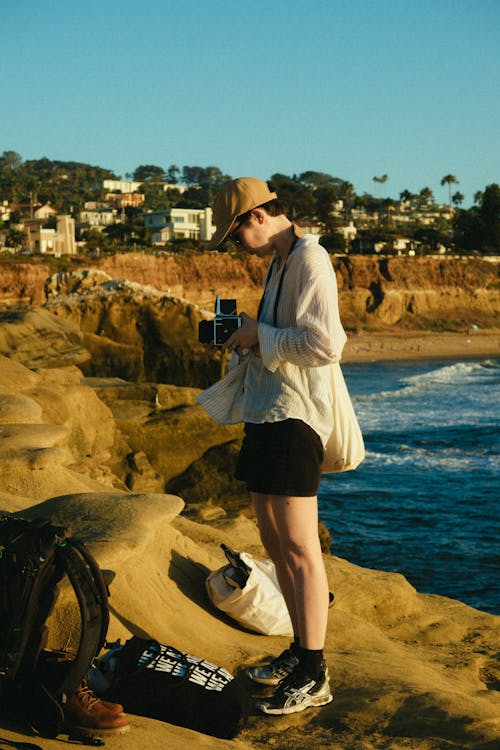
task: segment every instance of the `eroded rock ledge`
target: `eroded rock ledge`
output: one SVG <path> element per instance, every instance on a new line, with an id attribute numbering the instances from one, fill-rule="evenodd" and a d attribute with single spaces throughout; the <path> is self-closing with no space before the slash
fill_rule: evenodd
<path id="1" fill-rule="evenodd" d="M 342 319 L 347 327 L 400 325 L 409 328 L 425 328 L 438 323 L 452 328 L 465 325 L 473 321 L 483 328 L 496 327 L 500 307 L 498 264 L 477 258 L 411 258 L 405 257 L 383 258 L 372 256 L 331 256 L 339 286 Z M 253 314 L 258 307 L 263 277 L 269 260 L 252 256 L 210 253 L 183 255 L 156 255 L 127 253 L 90 261 L 84 267 L 103 271 L 112 279 L 129 281 L 152 286 L 169 295 L 185 299 L 211 311 L 216 292 L 226 297 L 237 297 L 240 309 Z M 0 282 L 0 305 L 41 304 L 46 300 L 45 283 L 51 275 L 48 265 L 39 263 L 7 263 L 3 262 Z M 78 259 L 78 268 L 82 268 L 82 258 Z"/>
<path id="2" fill-rule="evenodd" d="M 241 515 L 220 516 L 205 524 L 186 517 L 182 498 L 153 489 L 130 491 L 109 466 L 116 445 L 120 404 L 113 413 L 96 394 L 120 389 L 140 416 L 152 409 L 191 407 L 191 391 L 142 385 L 94 382 L 91 389 L 75 366 L 33 370 L 0 355 L 0 511 L 21 513 L 26 517 L 47 516 L 71 526 L 72 532 L 87 543 L 103 568 L 113 572 L 109 639 L 128 638 L 132 634 L 153 637 L 223 666 L 234 673 L 281 651 L 288 641 L 246 632 L 210 606 L 205 589 L 206 574 L 224 564 L 221 542 L 263 556 L 254 520 Z M 324 560 L 330 586 L 336 593 L 336 603 L 330 611 L 325 655 L 330 667 L 336 700 L 323 709 L 270 721 L 254 714 L 245 730 L 230 743 L 159 722 L 131 716 L 132 732 L 119 740 L 124 750 L 135 750 L 141 744 L 180 750 L 195 742 L 210 750 L 228 746 L 249 750 L 265 743 L 278 750 L 294 747 L 373 750 L 465 750 L 492 750 L 498 746 L 500 705 L 498 689 L 499 618 L 446 598 L 420 594 L 399 574 L 365 569 L 329 555 Z M 77 610 L 71 610 L 64 591 L 51 623 L 51 635 L 76 633 Z M 54 748 L 54 741 L 36 737 L 43 750 Z M 5 737 L 20 739 L 11 726 L 1 729 Z"/>

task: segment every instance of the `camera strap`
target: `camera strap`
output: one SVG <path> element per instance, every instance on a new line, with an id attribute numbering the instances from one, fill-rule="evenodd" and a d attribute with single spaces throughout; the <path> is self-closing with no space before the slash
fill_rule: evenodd
<path id="1" fill-rule="evenodd" d="M 281 295 L 283 283 L 289 257 L 293 251 L 299 238 L 295 236 L 286 259 L 279 279 L 273 311 L 273 326 L 277 327 L 277 316 L 278 306 Z M 257 320 L 259 320 L 261 314 L 268 285 L 271 277 L 273 273 L 275 264 L 278 257 L 275 255 L 268 272 L 266 278 L 264 291 L 259 304 L 257 316 Z"/>

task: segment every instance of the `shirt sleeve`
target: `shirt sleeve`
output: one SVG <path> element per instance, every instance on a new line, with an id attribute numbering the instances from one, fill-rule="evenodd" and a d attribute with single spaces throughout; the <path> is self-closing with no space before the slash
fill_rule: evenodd
<path id="1" fill-rule="evenodd" d="M 296 323 L 293 327 L 279 328 L 260 322 L 258 330 L 260 353 L 264 366 L 273 373 L 285 361 L 303 368 L 322 366 L 340 360 L 346 336 L 340 321 L 336 278 L 329 256 L 323 248 L 317 246 L 314 252 L 306 253 L 294 257 L 293 272 L 299 275 L 298 294 L 295 303 L 295 317 Z M 286 293 L 287 281 L 286 276 L 283 287 L 283 297 Z M 292 263 L 286 273 L 292 274 Z M 285 304 L 293 304 L 293 300 L 287 299 Z"/>

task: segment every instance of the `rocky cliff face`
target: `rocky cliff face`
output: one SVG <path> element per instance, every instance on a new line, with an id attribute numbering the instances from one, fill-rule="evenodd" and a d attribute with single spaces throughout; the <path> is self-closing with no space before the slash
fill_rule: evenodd
<path id="1" fill-rule="evenodd" d="M 359 256 L 332 257 L 339 287 L 342 318 L 346 327 L 352 328 L 396 326 L 416 329 L 436 326 L 453 330 L 473 322 L 483 328 L 497 327 L 500 309 L 499 266 L 481 259 L 423 258 Z M 147 255 L 131 253 L 92 261 L 92 266 L 103 271 L 112 279 L 129 281 L 152 286 L 170 296 L 182 298 L 212 311 L 215 294 L 219 293 L 224 297 L 237 298 L 239 309 L 255 313 L 260 297 L 263 277 L 269 261 L 252 256 L 208 253 L 185 256 L 169 255 Z M 41 304 L 46 298 L 44 286 L 49 274 L 48 266 L 27 264 L 3 264 L 0 268 L 0 304 Z"/>
<path id="2" fill-rule="evenodd" d="M 452 329 L 466 325 L 472 320 L 484 328 L 497 326 L 500 309 L 500 287 L 497 265 L 478 259 L 425 258 L 358 256 L 341 257 L 331 256 L 338 282 L 341 312 L 344 323 L 349 328 L 400 326 L 408 328 L 425 328 L 437 324 Z M 260 298 L 263 278 L 269 261 L 254 256 L 221 254 L 214 253 L 186 257 L 123 255 L 103 259 L 100 266 L 113 278 L 130 280 L 151 285 L 186 299 L 208 309 L 212 309 L 216 292 L 224 297 L 237 298 L 239 309 L 255 314 Z"/>
<path id="3" fill-rule="evenodd" d="M 0 265 L 0 306 L 39 305 L 45 301 L 45 293 L 44 289 L 45 283 L 50 273 L 48 265 L 28 262 L 11 262 L 3 261 Z"/>
<path id="4" fill-rule="evenodd" d="M 85 348 L 90 352 L 91 359 L 81 367 L 87 376 L 117 377 L 136 382 L 150 381 L 160 383 L 204 387 L 221 376 L 221 361 L 219 353 L 215 356 L 198 342 L 198 322 L 209 315 L 193 304 L 151 287 L 128 281 L 115 281 L 102 271 L 87 270 L 57 275 L 48 280 L 46 290 L 48 299 L 45 306 L 52 314 L 73 324 L 81 331 Z"/>
<path id="5" fill-rule="evenodd" d="M 466 326 L 472 321 L 485 328 L 498 326 L 500 307 L 500 289 L 497 265 L 478 259 L 399 258 L 379 258 L 371 257 L 350 257 L 334 259 L 339 287 L 341 312 L 344 323 L 347 327 L 371 326 L 376 327 L 397 326 L 416 329 L 437 326 L 453 330 Z"/>

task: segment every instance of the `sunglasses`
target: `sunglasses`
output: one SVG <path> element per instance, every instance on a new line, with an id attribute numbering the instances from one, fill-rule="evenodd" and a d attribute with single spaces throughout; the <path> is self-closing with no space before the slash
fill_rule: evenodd
<path id="1" fill-rule="evenodd" d="M 247 212 L 239 217 L 238 223 L 234 229 L 228 234 L 228 238 L 233 244 L 238 245 L 242 245 L 242 241 L 237 235 L 242 225 L 250 218 L 251 212 Z"/>

